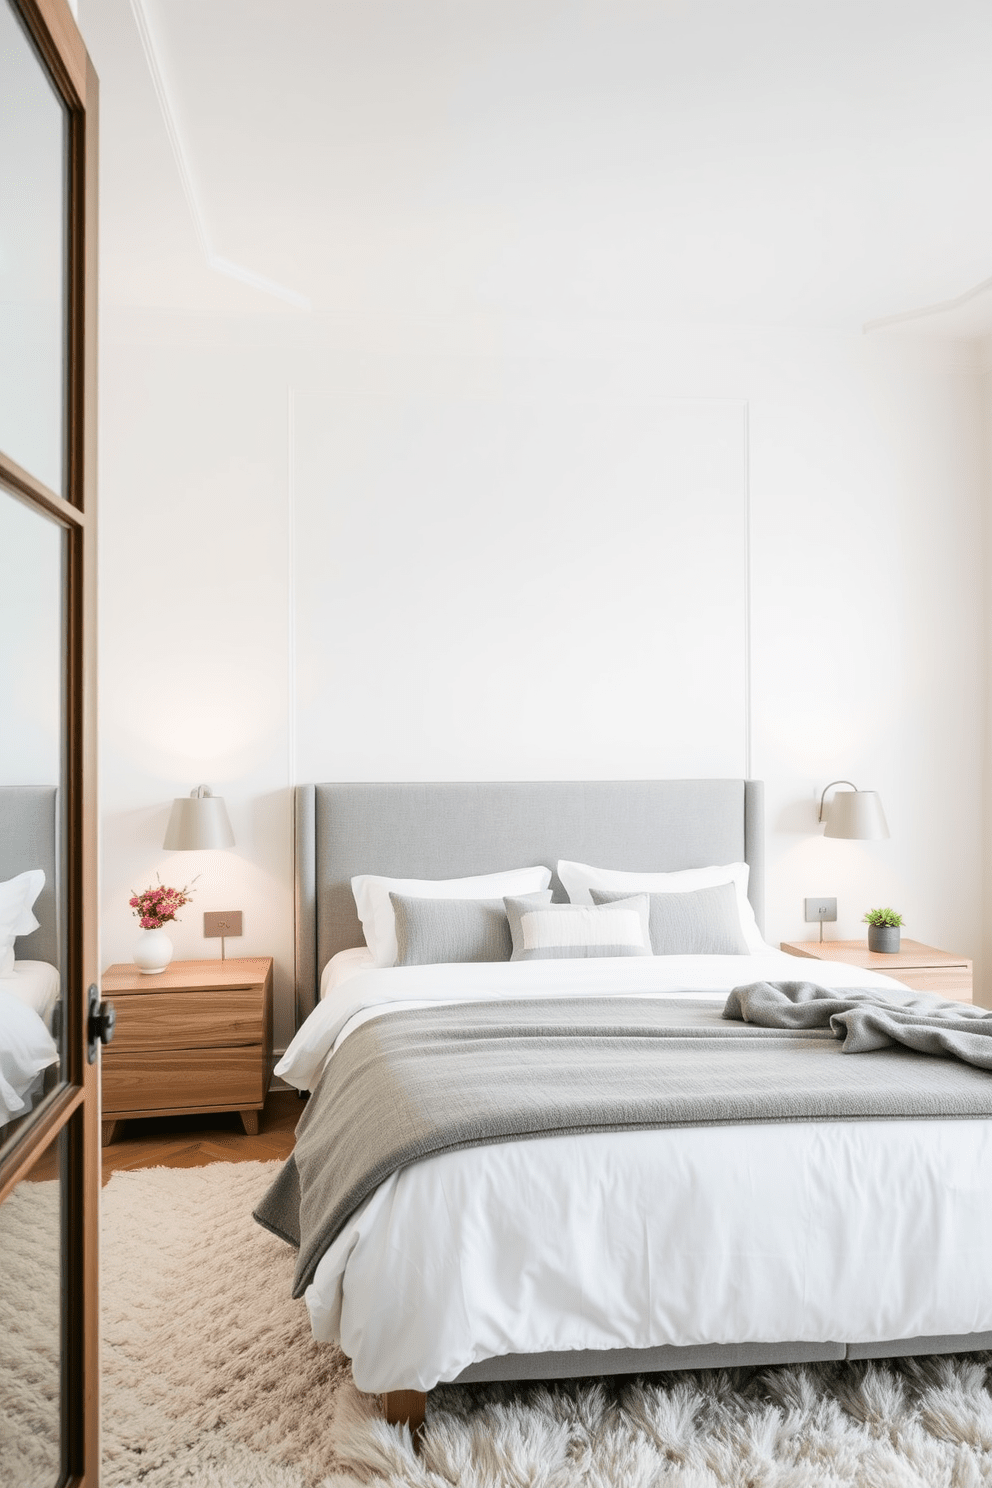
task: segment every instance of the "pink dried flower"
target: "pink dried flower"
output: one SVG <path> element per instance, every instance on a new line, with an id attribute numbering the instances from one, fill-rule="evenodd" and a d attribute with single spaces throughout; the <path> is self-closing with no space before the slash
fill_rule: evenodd
<path id="1" fill-rule="evenodd" d="M 192 900 L 191 884 L 180 889 L 161 885 L 161 881 L 157 886 L 151 886 L 140 894 L 132 892 L 132 896 L 128 902 L 143 929 L 159 929 L 166 923 L 175 920 L 179 909 Z"/>

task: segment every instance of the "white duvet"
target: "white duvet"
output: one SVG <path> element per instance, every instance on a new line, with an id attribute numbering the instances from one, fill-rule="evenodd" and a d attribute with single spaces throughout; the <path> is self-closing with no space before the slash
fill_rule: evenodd
<path id="1" fill-rule="evenodd" d="M 41 1073 L 58 1060 L 58 1050 L 50 1030 L 52 1014 L 59 993 L 60 981 L 57 969 L 45 962 L 15 961 L 12 973 L 0 977 L 0 1128 L 31 1109 L 34 1098 L 39 1091 Z"/>
<path id="2" fill-rule="evenodd" d="M 429 1389 L 478 1360 L 510 1353 L 755 1341 L 869 1341 L 992 1330 L 992 1282 L 985 1259 L 992 1226 L 992 1122 L 915 1120 L 772 1124 L 575 1135 L 467 1149 L 412 1164 L 389 1178 L 355 1214 L 322 1259 L 306 1297 L 315 1339 L 341 1342 L 360 1390 Z M 332 1051 L 361 1021 L 399 1008 L 498 997 L 719 995 L 748 981 L 812 979 L 832 987 L 892 986 L 890 979 L 841 964 L 810 963 L 770 950 L 750 957 L 673 957 L 421 967 L 362 971 L 334 985 L 294 1039 L 276 1072 L 301 1088 L 311 1088 Z"/>

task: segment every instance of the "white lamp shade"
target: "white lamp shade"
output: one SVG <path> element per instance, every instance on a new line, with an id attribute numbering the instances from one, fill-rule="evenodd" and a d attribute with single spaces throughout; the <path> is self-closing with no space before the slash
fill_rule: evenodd
<path id="1" fill-rule="evenodd" d="M 232 848 L 236 842 L 223 798 L 212 796 L 206 787 L 199 787 L 191 796 L 174 800 L 163 845 L 166 850 L 196 850 Z"/>
<path id="2" fill-rule="evenodd" d="M 828 837 L 865 840 L 888 838 L 890 834 L 878 793 L 874 791 L 836 791 L 827 809 L 827 817 L 824 835 Z"/>

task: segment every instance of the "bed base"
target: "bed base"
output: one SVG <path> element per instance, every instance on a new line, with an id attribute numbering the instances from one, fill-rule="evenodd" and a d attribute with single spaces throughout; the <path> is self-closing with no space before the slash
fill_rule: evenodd
<path id="1" fill-rule="evenodd" d="M 625 1374 L 646 1374 L 684 1370 L 742 1368 L 959 1353 L 992 1350 L 992 1331 L 962 1335 L 925 1336 L 860 1343 L 786 1341 L 651 1347 L 643 1349 L 587 1350 L 523 1355 L 511 1354 L 479 1361 L 462 1370 L 454 1384 L 544 1380 Z"/>
<path id="2" fill-rule="evenodd" d="M 756 1367 L 992 1351 L 992 1331 L 962 1335 L 925 1336 L 865 1343 L 807 1342 L 719 1344 L 596 1351 L 591 1350 L 531 1355 L 510 1354 L 476 1362 L 461 1372 L 453 1383 L 517 1382 L 630 1374 L 649 1374 L 684 1370 Z M 420 1391 L 400 1390 L 383 1394 L 385 1420 L 391 1424 L 407 1424 L 414 1437 L 424 1424 L 427 1395 Z"/>

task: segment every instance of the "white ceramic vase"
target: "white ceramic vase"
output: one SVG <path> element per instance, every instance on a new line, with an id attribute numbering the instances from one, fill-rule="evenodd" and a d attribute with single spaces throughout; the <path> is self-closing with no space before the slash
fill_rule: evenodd
<path id="1" fill-rule="evenodd" d="M 164 971 L 173 958 L 174 950 L 171 941 L 162 928 L 141 930 L 139 939 L 133 949 L 133 960 L 142 974 L 156 974 Z"/>

